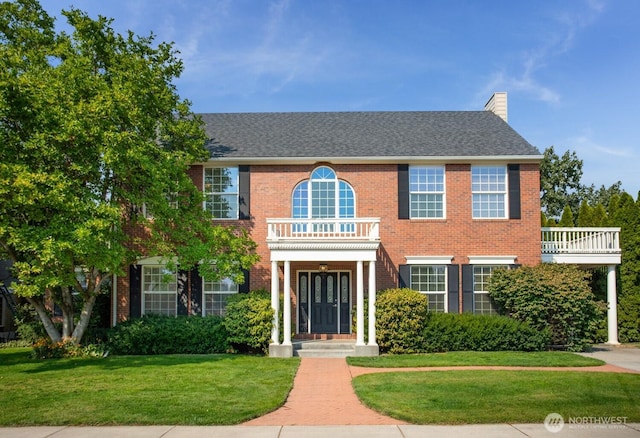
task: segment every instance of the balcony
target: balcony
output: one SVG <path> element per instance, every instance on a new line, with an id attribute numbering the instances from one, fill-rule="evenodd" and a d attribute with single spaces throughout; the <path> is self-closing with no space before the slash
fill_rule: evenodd
<path id="1" fill-rule="evenodd" d="M 285 218 L 283 219 L 267 219 L 268 234 L 266 240 L 271 253 L 272 260 L 309 261 L 340 261 L 375 260 L 380 240 L 379 230 L 380 218 L 309 219 Z"/>
<path id="2" fill-rule="evenodd" d="M 311 219 L 284 218 L 286 219 L 267 219 L 268 232 L 267 237 L 267 242 L 290 241 L 358 241 L 379 242 L 379 218 Z"/>
<path id="3" fill-rule="evenodd" d="M 543 262 L 568 263 L 587 265 L 619 264 L 621 260 L 620 235 L 620 228 L 573 228 L 553 227 L 551 228 L 542 228 L 541 246 Z"/>

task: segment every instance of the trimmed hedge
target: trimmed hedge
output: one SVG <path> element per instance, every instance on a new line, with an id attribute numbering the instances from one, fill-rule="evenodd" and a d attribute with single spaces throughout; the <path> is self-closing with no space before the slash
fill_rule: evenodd
<path id="1" fill-rule="evenodd" d="M 379 292 L 376 301 L 376 331 L 378 344 L 382 352 L 399 353 L 412 353 L 421 351 L 423 342 L 422 335 L 422 330 L 425 324 L 428 313 L 428 301 L 425 295 L 410 289 L 405 288 L 401 289 L 390 289 Z"/>
<path id="2" fill-rule="evenodd" d="M 145 315 L 144 317 L 128 320 L 120 323 L 109 331 L 107 337 L 107 348 L 112 354 L 129 355 L 181 354 L 202 354 L 223 353 L 229 351 L 229 345 L 227 341 L 228 334 L 222 323 L 222 318 L 215 316 L 202 317 L 198 316 L 179 316 Z"/>
<path id="3" fill-rule="evenodd" d="M 228 341 L 231 346 L 241 352 L 264 354 L 268 352 L 270 342 L 274 311 L 271 306 L 270 294 L 262 289 L 248 294 L 236 294 L 228 298 L 223 324 L 228 334 Z"/>
<path id="4" fill-rule="evenodd" d="M 527 324 L 508 317 L 483 315 L 464 314 L 430 313 L 427 319 L 426 324 L 421 334 L 423 341 L 421 352 L 472 351 L 541 351 L 546 349 L 550 341 L 550 336 L 547 330 L 538 331 Z"/>

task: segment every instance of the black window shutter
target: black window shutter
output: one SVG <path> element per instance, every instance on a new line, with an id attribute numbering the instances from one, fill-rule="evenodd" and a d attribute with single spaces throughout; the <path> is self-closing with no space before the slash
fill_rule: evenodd
<path id="1" fill-rule="evenodd" d="M 249 293 L 250 291 L 250 274 L 249 270 L 243 270 L 244 279 L 244 283 L 240 284 L 238 289 L 239 293 Z"/>
<path id="2" fill-rule="evenodd" d="M 399 281 L 399 287 L 402 288 L 410 288 L 411 286 L 411 266 L 409 265 L 399 265 L 398 269 Z"/>
<path id="3" fill-rule="evenodd" d="M 142 266 L 138 265 L 130 265 L 129 276 L 129 288 L 130 310 L 130 317 L 135 318 L 139 318 L 141 315 L 141 304 L 142 299 L 141 292 L 141 276 Z"/>
<path id="4" fill-rule="evenodd" d="M 459 265 L 447 265 L 448 281 L 448 313 L 459 313 Z"/>
<path id="5" fill-rule="evenodd" d="M 517 269 L 521 267 L 523 265 L 519 264 L 513 264 L 509 265 L 509 268 L 512 269 Z"/>
<path id="6" fill-rule="evenodd" d="M 191 283 L 191 315 L 202 315 L 203 288 L 202 278 L 199 273 L 197 267 L 196 267 L 190 271 Z"/>
<path id="7" fill-rule="evenodd" d="M 189 296 L 188 283 L 189 271 L 179 270 L 177 276 L 177 315 L 184 316 L 188 315 L 188 308 Z"/>
<path id="8" fill-rule="evenodd" d="M 238 167 L 239 173 L 239 219 L 243 220 L 247 220 L 251 218 L 250 213 L 250 167 L 247 165 L 243 165 Z"/>
<path id="9" fill-rule="evenodd" d="M 509 213 L 509 219 L 521 219 L 521 205 L 520 182 L 520 164 L 509 164 L 508 169 Z"/>
<path id="10" fill-rule="evenodd" d="M 398 219 L 410 219 L 409 192 L 409 166 L 406 164 L 398 164 Z"/>
<path id="11" fill-rule="evenodd" d="M 473 312 L 474 306 L 473 278 L 473 265 L 464 264 L 466 265 L 462 265 L 462 286 L 463 294 L 462 298 L 463 312 Z"/>

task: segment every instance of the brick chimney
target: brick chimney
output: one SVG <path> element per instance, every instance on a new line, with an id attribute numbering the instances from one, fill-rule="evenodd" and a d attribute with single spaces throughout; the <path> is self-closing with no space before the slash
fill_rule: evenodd
<path id="1" fill-rule="evenodd" d="M 507 92 L 495 92 L 487 102 L 484 108 L 486 111 L 490 111 L 494 113 L 500 117 L 506 122 L 508 122 L 507 113 Z"/>

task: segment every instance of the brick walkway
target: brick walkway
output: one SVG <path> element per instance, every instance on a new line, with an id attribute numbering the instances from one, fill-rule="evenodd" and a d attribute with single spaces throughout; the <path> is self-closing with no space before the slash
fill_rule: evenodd
<path id="1" fill-rule="evenodd" d="M 243 424 L 251 426 L 332 425 L 397 425 L 406 423 L 380 414 L 365 407 L 356 396 L 351 384 L 352 374 L 344 358 L 335 359 L 325 358 L 303 358 L 294 380 L 293 387 L 285 403 L 281 408 L 262 417 L 257 418 Z"/>
<path id="2" fill-rule="evenodd" d="M 461 370 L 465 369 L 480 370 L 529 370 L 637 373 L 639 372 L 609 364 L 593 367 L 564 367 L 560 368 L 540 367 L 512 367 L 496 366 L 405 368 L 369 368 L 348 366 L 345 359 L 303 358 L 294 380 L 293 387 L 284 405 L 275 411 L 245 423 L 246 426 L 344 425 L 399 425 L 407 423 L 382 415 L 365 407 L 356 396 L 351 384 L 352 378 L 363 374 L 380 372 Z"/>

